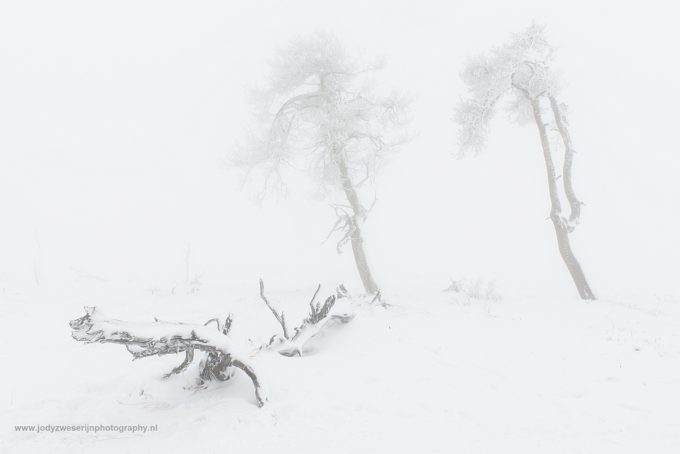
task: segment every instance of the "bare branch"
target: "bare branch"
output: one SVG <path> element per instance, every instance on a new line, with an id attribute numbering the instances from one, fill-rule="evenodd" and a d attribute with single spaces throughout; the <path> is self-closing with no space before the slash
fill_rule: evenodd
<path id="1" fill-rule="evenodd" d="M 338 299 L 345 298 L 349 296 L 348 292 L 344 284 L 340 284 L 336 289 L 336 299 Z"/>
<path id="2" fill-rule="evenodd" d="M 299 326 L 293 328 L 292 335 L 288 338 L 283 338 L 278 335 L 272 336 L 267 343 L 259 347 L 257 351 L 274 349 L 283 356 L 302 356 L 306 342 L 320 332 L 329 321 L 333 320 L 340 323 L 348 323 L 354 316 L 350 314 L 332 314 L 331 312 L 335 305 L 336 300 L 347 296 L 347 292 L 343 285 L 338 286 L 336 293 L 327 297 L 323 304 L 316 300 L 322 286 L 318 284 L 309 303 L 310 310 L 308 314 Z"/>
<path id="3" fill-rule="evenodd" d="M 233 315 L 230 313 L 225 320 L 223 324 L 221 324 L 219 318 L 213 318 L 205 322 L 203 326 L 207 326 L 214 321 L 219 331 L 226 336 L 228 335 L 232 325 L 233 321 Z"/>
<path id="4" fill-rule="evenodd" d="M 168 373 L 164 375 L 166 379 L 173 375 L 178 374 L 184 371 L 190 364 L 194 358 L 194 348 L 189 348 L 185 350 L 185 358 L 183 362 L 178 366 Z"/>
<path id="5" fill-rule="evenodd" d="M 314 302 L 315 301 L 319 291 L 320 291 L 321 287 L 321 283 L 320 285 L 319 283 L 309 303 L 310 307 L 312 307 Z"/>
<path id="6" fill-rule="evenodd" d="M 233 316 L 230 312 L 227 317 L 226 317 L 221 330 L 224 335 L 227 336 L 230 332 L 233 322 Z"/>
<path id="7" fill-rule="evenodd" d="M 220 322 L 218 318 L 212 318 L 210 319 L 204 323 L 204 326 L 207 326 L 214 321 L 217 327 L 218 331 L 222 331 L 222 328 Z"/>
<path id="8" fill-rule="evenodd" d="M 336 245 L 336 250 L 339 255 L 342 251 L 342 247 L 351 240 L 353 234 L 356 228 L 354 218 L 347 210 L 352 208 L 339 205 L 332 205 L 338 218 L 332 228 L 323 242 L 327 242 L 335 232 L 343 232 L 342 236 L 338 241 Z"/>
<path id="9" fill-rule="evenodd" d="M 283 333 L 285 339 L 290 339 L 289 334 L 285 319 L 285 316 L 283 312 L 279 313 L 270 303 L 266 297 L 264 293 L 264 283 L 262 279 L 260 279 L 260 296 L 272 313 L 281 326 Z"/>

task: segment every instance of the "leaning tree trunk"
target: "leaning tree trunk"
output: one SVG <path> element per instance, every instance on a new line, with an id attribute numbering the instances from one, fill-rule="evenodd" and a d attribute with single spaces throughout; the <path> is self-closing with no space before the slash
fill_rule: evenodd
<path id="1" fill-rule="evenodd" d="M 371 272 L 364 247 L 364 242 L 360 226 L 366 214 L 365 210 L 360 202 L 355 188 L 350 178 L 346 162 L 343 156 L 338 157 L 338 164 L 342 186 L 346 197 L 352 210 L 350 239 L 355 263 L 363 285 L 366 292 L 370 294 L 374 294 L 378 292 L 379 288 L 374 279 Z"/>
<path id="2" fill-rule="evenodd" d="M 582 204 L 577 197 L 573 188 L 572 179 L 572 171 L 574 151 L 571 139 L 564 116 L 556 99 L 553 95 L 549 97 L 551 107 L 556 124 L 562 138 L 565 149 L 565 154 L 563 168 L 563 173 L 562 177 L 565 194 L 570 206 L 570 211 L 569 222 L 573 230 L 579 221 L 580 215 L 580 208 Z"/>
<path id="3" fill-rule="evenodd" d="M 546 168 L 551 206 L 550 218 L 554 227 L 560 254 L 575 284 L 581 298 L 588 300 L 596 299 L 588 283 L 582 268 L 572 250 L 569 237 L 571 223 L 562 216 L 561 204 L 557 187 L 555 170 L 545 125 L 542 116 L 540 102 L 537 97 L 531 100 L 534 117 L 540 136 Z M 570 142 L 565 138 L 566 151 L 565 156 L 565 170 L 569 172 L 564 183 L 567 196 L 572 208 L 571 218 L 578 218 L 578 214 L 574 213 L 575 209 L 579 211 L 580 203 L 576 198 L 571 187 L 571 181 L 570 177 L 572 153 Z"/>
<path id="4" fill-rule="evenodd" d="M 365 291 L 370 294 L 378 293 L 379 289 L 373 278 L 368 264 L 363 242 L 363 239 L 361 231 L 358 225 L 355 225 L 351 238 L 351 244 L 356 266 L 361 278 Z"/>

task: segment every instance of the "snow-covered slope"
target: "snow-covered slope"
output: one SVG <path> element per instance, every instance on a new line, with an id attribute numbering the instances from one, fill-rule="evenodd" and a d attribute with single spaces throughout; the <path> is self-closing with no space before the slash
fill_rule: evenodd
<path id="1" fill-rule="evenodd" d="M 181 376 L 165 381 L 159 377 L 181 361 L 180 357 L 153 358 L 132 362 L 124 348 L 114 345 L 84 345 L 71 340 L 68 320 L 82 315 L 81 304 L 95 301 L 113 317 L 141 321 L 158 318 L 199 322 L 230 311 L 236 316 L 232 336 L 259 341 L 277 330 L 276 322 L 258 298 L 255 287 L 234 297 L 234 290 L 206 287 L 192 294 L 148 293 L 132 287 L 95 284 L 69 286 L 67 291 L 22 292 L 5 288 L 0 309 L 2 353 L 0 453 L 142 452 L 337 453 L 355 452 L 574 453 L 675 453 L 680 443 L 680 392 L 680 302 L 674 299 L 623 302 L 509 298 L 489 301 L 429 288 L 387 295 L 388 307 L 362 305 L 353 321 L 318 341 L 316 353 L 299 359 L 264 353 L 255 360 L 268 390 L 269 401 L 262 410 L 255 405 L 250 381 L 246 377 L 198 391 L 187 389 L 191 380 Z M 15 431 L 14 425 L 157 424 L 157 433 L 31 433 Z M 311 289 L 271 290 L 271 298 L 294 317 L 303 315 Z"/>

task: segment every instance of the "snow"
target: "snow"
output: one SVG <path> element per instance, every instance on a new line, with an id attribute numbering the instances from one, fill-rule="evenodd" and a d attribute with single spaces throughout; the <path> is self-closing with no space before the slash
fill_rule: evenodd
<path id="1" fill-rule="evenodd" d="M 600 1 L 557 3 L 540 0 L 450 2 L 395 0 L 201 2 L 200 6 L 163 0 L 105 2 L 27 0 L 0 4 L 0 346 L 0 453 L 144 452 L 333 453 L 631 453 L 676 454 L 680 449 L 680 285 L 680 225 L 676 109 L 680 102 L 677 15 L 669 2 L 619 3 Z M 68 323 L 93 305 L 109 317 L 145 327 L 154 320 L 200 324 L 233 313 L 230 341 L 249 352 L 282 329 L 259 297 L 258 278 L 265 279 L 267 296 L 293 327 L 304 319 L 313 290 L 321 282 L 320 302 L 341 282 L 356 296 L 360 286 L 349 249 L 339 256 L 332 241 L 322 242 L 336 219 L 333 209 L 302 179 L 291 182 L 290 198 L 256 204 L 242 186 L 242 175 L 224 167 L 224 156 L 246 137 L 252 120 L 248 89 L 264 84 L 267 62 L 290 37 L 329 29 L 361 57 L 385 56 L 385 69 L 375 83 L 412 96 L 412 140 L 387 161 L 375 181 L 378 200 L 363 229 L 372 270 L 389 305 L 337 307 L 356 316 L 317 339 L 302 358 L 263 353 L 252 359 L 270 399 L 262 409 L 256 406 L 251 381 L 239 372 L 228 382 L 192 390 L 194 369 L 164 381 L 161 377 L 184 360 L 182 354 L 136 360 L 121 345 L 76 343 Z M 466 89 L 459 75 L 468 58 L 505 42 L 533 22 L 546 25 L 547 38 L 558 48 L 554 69 L 561 71 L 575 151 L 574 187 L 585 204 L 572 243 L 599 301 L 580 302 L 558 253 L 549 215 L 545 168 L 535 127 L 519 127 L 499 111 L 483 154 L 459 160 L 453 108 Z M 36 433 L 14 431 L 19 424 L 158 425 L 158 432 Z M 457 281 L 459 293 L 443 290 Z"/>
<path id="2" fill-rule="evenodd" d="M 118 345 L 81 344 L 70 338 L 67 321 L 83 311 L 76 304 L 54 304 L 66 297 L 97 299 L 104 293 L 130 303 L 115 305 L 117 319 L 135 313 L 135 320 L 176 319 L 194 323 L 229 310 L 235 314 L 232 336 L 242 338 L 264 336 L 276 324 L 266 325 L 273 318 L 255 291 L 233 298 L 234 289 L 206 287 L 191 295 L 147 297 L 141 288 L 97 283 L 77 290 L 16 292 L 2 301 L 0 343 L 13 346 L 2 351 L 2 360 L 10 374 L 2 374 L 1 452 L 8 452 L 185 452 L 396 452 L 485 452 L 568 453 L 675 452 L 680 441 L 680 392 L 680 301 L 659 299 L 623 302 L 546 298 L 471 299 L 455 293 L 422 289 L 386 295 L 389 307 L 362 305 L 353 321 L 331 332 L 309 356 L 289 358 L 268 352 L 253 359 L 270 397 L 263 409 L 256 407 L 250 381 L 240 373 L 232 381 L 197 391 L 189 389 L 191 371 L 167 381 L 159 377 L 181 361 L 181 355 L 132 361 L 125 349 Z M 158 432 L 32 434 L 13 431 L 17 424 L 158 424 Z M 305 310 L 309 291 L 288 292 L 288 299 Z M 269 296 L 274 300 L 276 293 L 270 285 Z M 215 303 L 226 300 L 238 301 L 233 304 Z M 187 302 L 194 309 L 187 315 Z"/>

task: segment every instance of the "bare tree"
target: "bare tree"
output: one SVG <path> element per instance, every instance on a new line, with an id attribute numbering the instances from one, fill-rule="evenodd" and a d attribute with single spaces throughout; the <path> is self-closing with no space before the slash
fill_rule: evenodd
<path id="1" fill-rule="evenodd" d="M 463 151 L 479 151 L 483 147 L 490 123 L 501 101 L 508 100 L 508 110 L 521 122 L 533 120 L 537 126 L 545 163 L 551 207 L 550 216 L 557 238 L 558 249 L 582 299 L 595 299 L 581 266 L 571 248 L 569 235 L 579 222 L 582 202 L 575 195 L 572 180 L 572 166 L 575 153 L 569 133 L 564 104 L 558 102 L 559 88 L 556 75 L 552 68 L 554 50 L 545 39 L 543 27 L 534 24 L 522 33 L 514 35 L 509 43 L 471 60 L 461 76 L 468 87 L 469 97 L 459 103 L 456 112 L 456 119 L 460 126 L 461 143 Z M 554 132 L 561 145 L 563 156 L 562 175 L 558 175 L 551 147 Z M 558 182 L 561 177 L 564 196 L 570 208 L 569 216 L 564 215 Z"/>
<path id="2" fill-rule="evenodd" d="M 377 293 L 379 288 L 371 271 L 365 249 L 362 228 L 370 210 L 361 200 L 361 188 L 369 188 L 377 170 L 387 153 L 404 140 L 398 134 L 403 121 L 404 101 L 396 94 L 381 95 L 370 83 L 370 76 L 380 68 L 379 64 L 362 64 L 349 56 L 335 37 L 324 33 L 317 33 L 310 36 L 295 40 L 277 55 L 271 66 L 271 75 L 269 85 L 259 98 L 257 105 L 258 132 L 250 138 L 248 145 L 232 156 L 232 163 L 247 168 L 251 177 L 257 172 L 265 190 L 282 185 L 284 169 L 303 170 L 312 176 L 322 194 L 332 200 L 340 196 L 340 203 L 331 203 L 338 218 L 329 236 L 336 232 L 341 234 L 337 247 L 339 253 L 344 244 L 350 242 L 359 276 L 367 293 Z"/>

